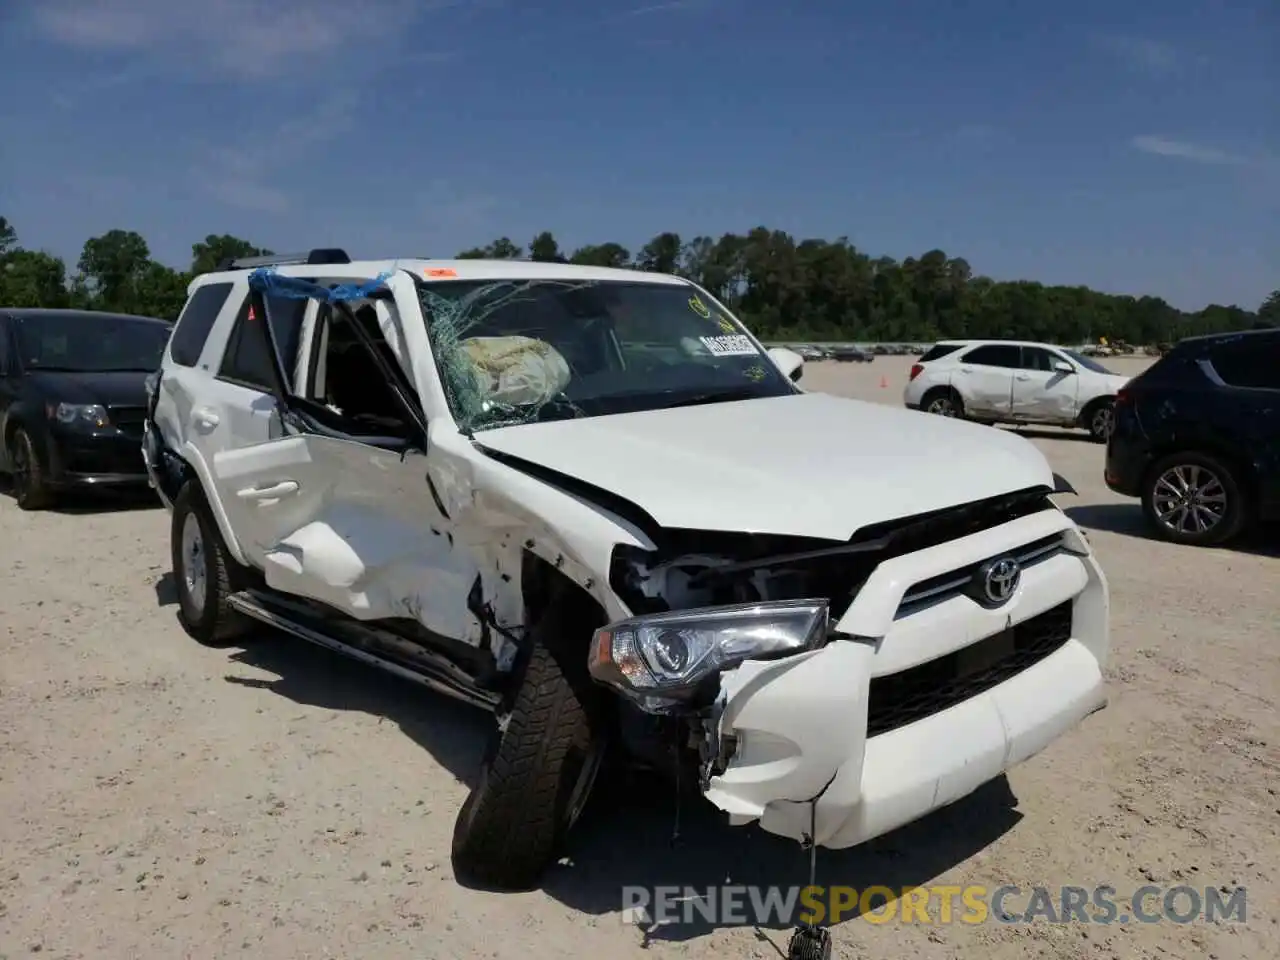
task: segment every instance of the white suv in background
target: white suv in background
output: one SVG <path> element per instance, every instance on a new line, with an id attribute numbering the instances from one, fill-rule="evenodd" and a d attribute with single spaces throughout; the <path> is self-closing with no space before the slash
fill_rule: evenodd
<path id="1" fill-rule="evenodd" d="M 951 340 L 938 342 L 912 366 L 903 399 L 906 407 L 950 417 L 962 417 L 986 423 L 1027 423 L 1086 429 L 1096 442 L 1105 442 L 1110 434 L 1115 395 L 1131 378 L 1115 374 L 1102 365 L 1078 352 L 1044 343 L 1001 340 Z"/>

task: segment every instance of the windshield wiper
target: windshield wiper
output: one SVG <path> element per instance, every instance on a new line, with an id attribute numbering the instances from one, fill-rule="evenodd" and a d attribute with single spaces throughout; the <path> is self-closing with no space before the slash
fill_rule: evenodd
<path id="1" fill-rule="evenodd" d="M 760 394 L 753 390 L 740 388 L 717 391 L 707 391 L 683 397 L 672 402 L 658 405 L 655 409 L 666 409 L 714 403 L 739 401 L 759 398 Z"/>

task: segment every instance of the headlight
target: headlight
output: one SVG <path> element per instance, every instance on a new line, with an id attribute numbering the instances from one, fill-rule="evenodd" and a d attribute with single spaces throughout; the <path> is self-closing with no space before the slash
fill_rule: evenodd
<path id="1" fill-rule="evenodd" d="M 52 412 L 53 416 L 58 422 L 69 425 L 80 423 L 104 428 L 109 422 L 106 409 L 102 405 L 94 404 L 76 404 L 58 403 Z"/>
<path id="2" fill-rule="evenodd" d="M 592 639 L 589 668 L 594 679 L 617 689 L 647 709 L 658 704 L 689 700 L 706 678 L 749 659 L 771 659 L 814 649 L 826 642 L 828 622 L 827 600 L 812 599 L 714 607 L 642 616 L 618 622 L 597 630 Z"/>

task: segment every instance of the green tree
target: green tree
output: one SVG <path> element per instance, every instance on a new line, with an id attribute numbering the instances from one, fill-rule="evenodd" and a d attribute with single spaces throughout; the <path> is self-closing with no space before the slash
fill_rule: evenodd
<path id="1" fill-rule="evenodd" d="M 245 240 L 231 235 L 214 235 L 210 234 L 201 242 L 192 245 L 192 260 L 190 270 L 193 275 L 212 272 L 222 260 L 229 258 L 253 257 L 270 255 L 273 251 L 257 247 Z"/>
<path id="2" fill-rule="evenodd" d="M 680 237 L 677 233 L 666 232 L 656 236 L 643 246 L 637 256 L 636 263 L 637 268 L 646 271 L 671 274 L 677 272 L 682 247 Z"/>
<path id="3" fill-rule="evenodd" d="M 137 232 L 115 229 L 86 241 L 78 265 L 78 271 L 92 293 L 96 305 L 105 310 L 132 312 L 140 308 L 139 297 L 140 282 L 150 263 L 150 252 L 146 241 Z"/>
<path id="4" fill-rule="evenodd" d="M 17 247 L 17 237 L 16 230 L 5 217 L 0 216 L 0 260 L 8 255 L 11 251 Z"/>
<path id="5" fill-rule="evenodd" d="M 539 262 L 565 262 L 565 259 L 553 234 L 549 231 L 543 231 L 532 240 L 529 246 L 530 259 Z"/>
<path id="6" fill-rule="evenodd" d="M 600 245 L 590 245 L 579 248 L 572 255 L 569 262 L 574 264 L 604 267 L 622 268 L 628 266 L 630 261 L 630 254 L 628 250 L 617 243 L 608 242 Z"/>
<path id="7" fill-rule="evenodd" d="M 1260 321 L 1272 326 L 1280 326 L 1280 289 L 1272 291 L 1264 300 L 1257 311 L 1257 316 Z"/>
<path id="8" fill-rule="evenodd" d="M 21 308 L 61 308 L 71 305 L 67 287 L 65 265 L 61 259 L 44 252 L 18 249 L 8 253 L 0 261 L 0 305 Z"/>

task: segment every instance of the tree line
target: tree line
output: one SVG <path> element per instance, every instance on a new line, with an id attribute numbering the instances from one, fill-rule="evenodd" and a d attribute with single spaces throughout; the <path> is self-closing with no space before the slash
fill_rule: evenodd
<path id="1" fill-rule="evenodd" d="M 540 233 L 524 248 L 507 237 L 458 253 L 458 258 L 526 259 L 677 273 L 699 283 L 729 305 L 761 338 L 786 340 L 926 342 L 941 338 L 1021 338 L 1063 343 L 1098 341 L 1155 344 L 1193 335 L 1280 324 L 1280 290 L 1274 291 L 1255 309 L 1213 303 L 1194 313 L 1178 310 L 1159 297 L 1108 294 L 1082 286 L 1051 286 L 1028 280 L 999 281 L 974 273 L 968 262 L 935 249 L 900 261 L 863 252 L 845 238 L 798 240 L 785 232 L 759 227 L 744 235 L 700 236 L 687 240 L 672 232 L 659 234 L 635 252 L 615 242 L 583 246 L 566 254 L 550 231 Z M 14 226 L 0 216 L 0 306 L 93 309 L 175 319 L 185 301 L 187 285 L 195 275 L 213 270 L 222 258 L 265 255 L 272 252 L 232 235 L 211 235 L 193 245 L 189 268 L 179 271 L 153 260 L 145 239 L 137 232 L 115 229 L 87 240 L 72 273 L 62 259 L 46 252 L 21 248 Z"/>

